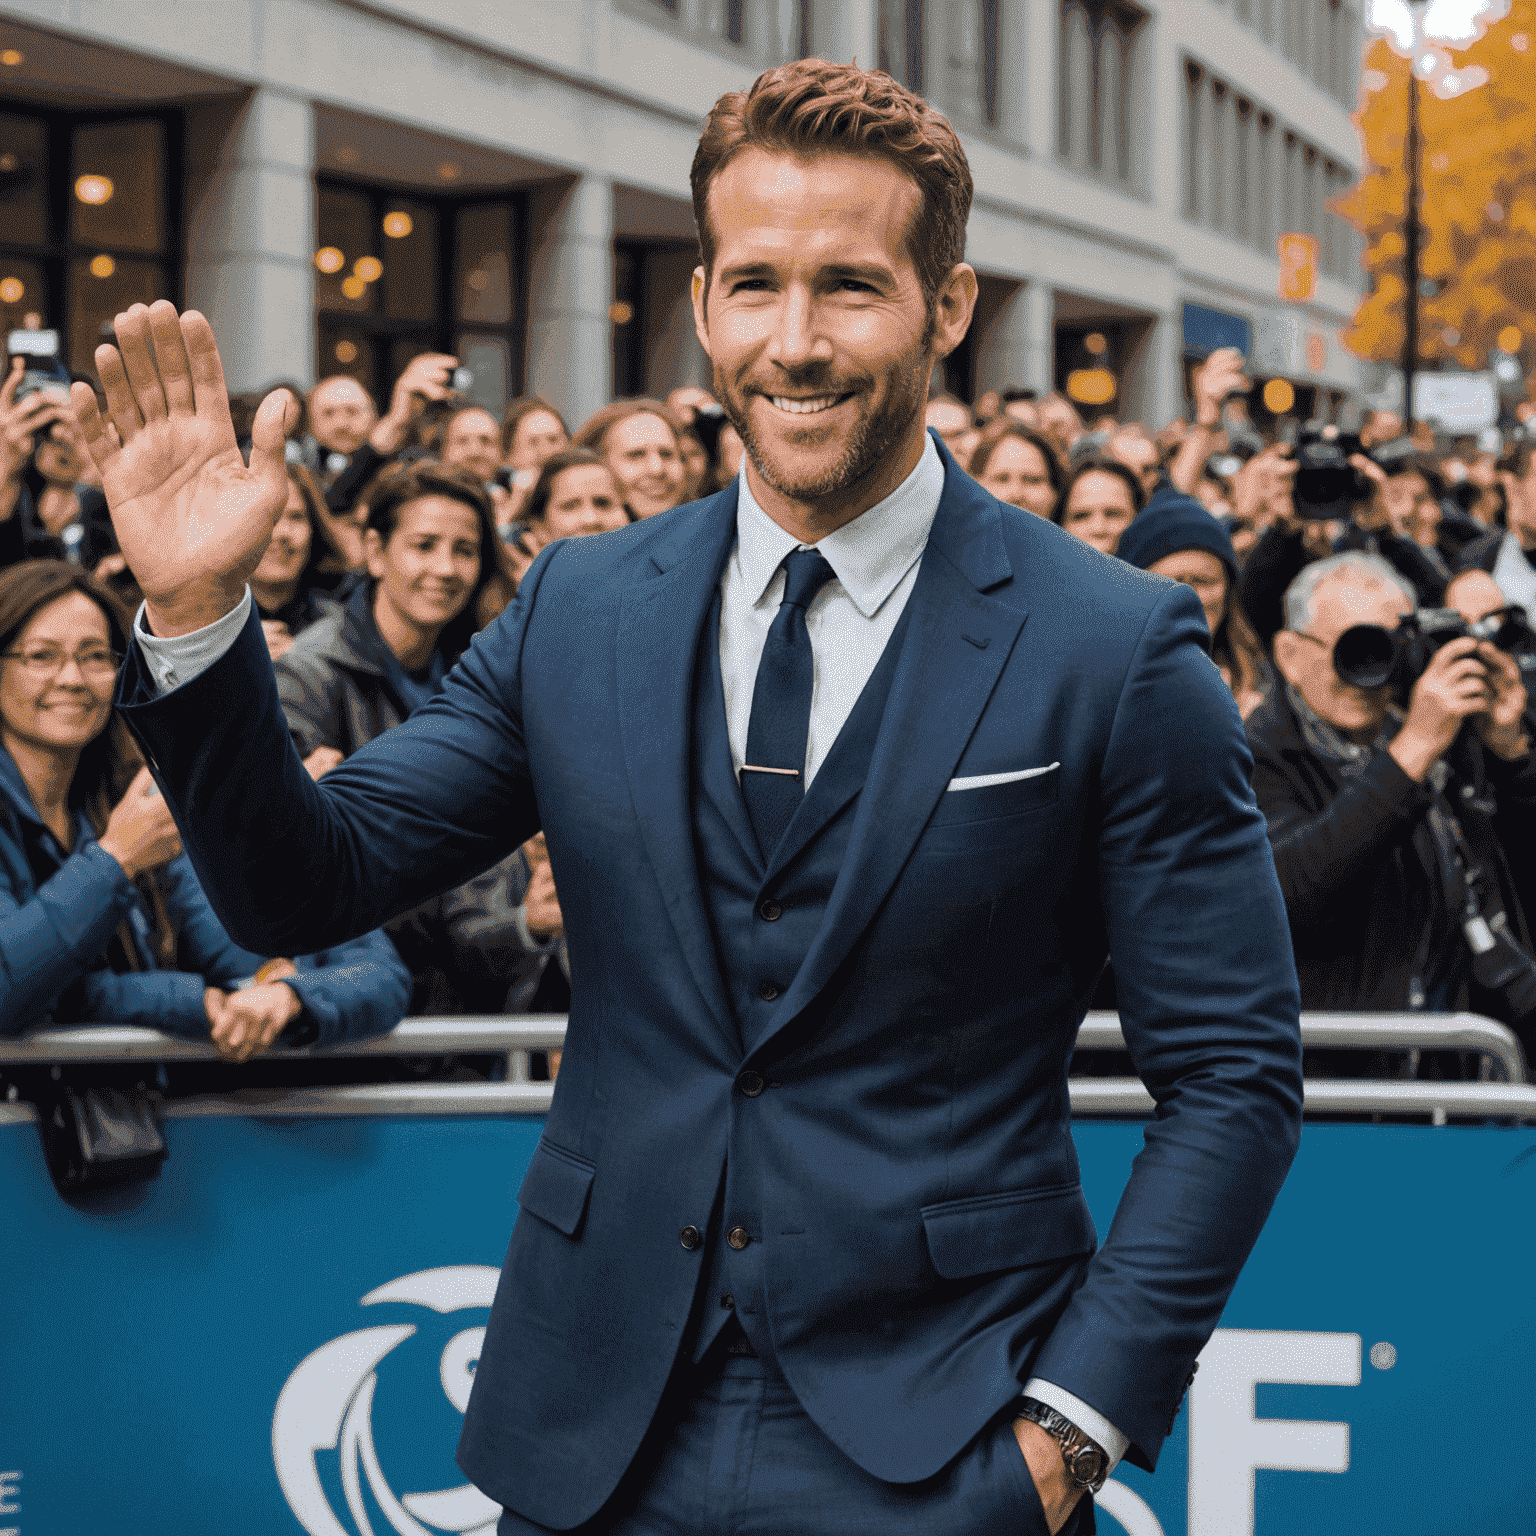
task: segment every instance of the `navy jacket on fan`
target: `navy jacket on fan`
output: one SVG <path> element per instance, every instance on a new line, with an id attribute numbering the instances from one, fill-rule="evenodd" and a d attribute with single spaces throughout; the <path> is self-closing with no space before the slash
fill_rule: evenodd
<path id="1" fill-rule="evenodd" d="M 946 480 L 866 759 L 841 807 L 809 789 L 826 823 L 740 891 L 705 890 L 713 871 L 744 868 L 729 850 L 694 841 L 733 836 L 730 810 L 693 811 L 701 773 L 695 674 L 712 650 L 706 626 L 735 533 L 736 487 L 616 533 L 551 545 L 431 702 L 315 784 L 291 747 L 256 621 L 209 671 L 160 698 L 135 655 L 122 694 L 216 909 L 242 943 L 268 953 L 340 940 L 485 869 L 543 826 L 560 892 L 573 976 L 569 1034 L 552 1110 L 527 1176 L 460 1443 L 460 1464 L 489 1495 L 535 1521 L 564 1530 L 596 1512 L 636 1452 L 679 1351 L 697 1338 L 696 1294 L 717 1243 L 684 1246 L 681 1229 L 707 1227 L 724 1179 L 748 1202 L 757 1326 L 807 1413 L 862 1468 L 897 1483 L 934 1474 L 1037 1373 L 1097 1408 L 1131 1438 L 1131 1460 L 1149 1468 L 1293 1156 L 1302 1117 L 1298 998 L 1287 925 L 1236 706 L 1204 651 L 1206 626 L 1189 590 L 1129 567 L 983 492 L 944 455 Z M 1070 1133 L 1067 1062 L 1096 975 L 1112 951 L 1128 1045 L 1158 1104 L 1110 1233 L 1097 1252 Z M 710 920 L 730 912 L 785 934 L 714 936 Z M 792 889 L 809 908 L 766 920 L 762 901 Z M 950 789 L 952 778 L 1049 770 L 989 787 Z M 763 954 L 794 974 L 739 975 Z"/>

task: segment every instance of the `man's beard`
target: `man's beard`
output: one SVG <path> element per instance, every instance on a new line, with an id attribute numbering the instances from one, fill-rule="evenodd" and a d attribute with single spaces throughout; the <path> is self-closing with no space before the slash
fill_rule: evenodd
<path id="1" fill-rule="evenodd" d="M 713 371 L 714 392 L 742 440 L 747 455 L 764 481 L 781 495 L 801 503 L 815 503 L 847 494 L 876 471 L 901 440 L 926 402 L 928 379 L 932 364 L 927 333 L 887 376 L 888 392 L 877 405 L 860 413 L 848 432 L 835 463 L 816 474 L 796 473 L 795 465 L 773 460 L 753 429 L 749 411 L 752 395 L 771 393 L 765 390 L 741 391 L 716 367 Z M 802 393 L 813 389 L 825 394 L 844 394 L 850 391 L 829 386 L 818 372 L 810 369 L 800 376 L 785 375 L 780 381 L 784 392 Z M 866 379 L 853 395 L 860 404 L 869 399 Z M 785 458 L 795 452 L 793 444 L 780 451 Z"/>

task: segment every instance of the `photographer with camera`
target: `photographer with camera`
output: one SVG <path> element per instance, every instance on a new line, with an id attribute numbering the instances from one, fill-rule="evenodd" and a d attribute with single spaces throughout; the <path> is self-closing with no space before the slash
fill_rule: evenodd
<path id="1" fill-rule="evenodd" d="M 1519 604 L 1532 622 L 1536 623 L 1536 501 L 1536 441 L 1524 440 L 1499 464 L 1499 481 L 1506 499 L 1507 528 L 1495 528 L 1463 548 L 1457 562 L 1458 570 L 1480 570 L 1489 573 L 1510 602 Z"/>
<path id="2" fill-rule="evenodd" d="M 1516 660 L 1503 646 L 1529 643 L 1500 620 L 1469 626 L 1455 611 L 1416 611 L 1412 594 L 1397 572 L 1379 556 L 1348 552 L 1309 565 L 1285 593 L 1285 626 L 1275 638 L 1273 659 L 1284 683 L 1247 720 L 1255 795 L 1266 819 L 1291 928 L 1305 1009 L 1353 1011 L 1478 1009 L 1512 1024 L 1529 1040 L 1536 1013 L 1536 967 L 1501 843 L 1509 809 L 1536 804 L 1536 773 L 1523 720 L 1527 699 Z"/>
<path id="3" fill-rule="evenodd" d="M 102 563 L 117 555 L 117 544 L 100 487 L 84 478 L 94 471 L 67 403 L 67 375 L 54 357 L 43 360 L 56 366 L 47 374 L 30 365 L 39 360 L 16 354 L 0 386 L 0 568 L 31 558 L 62 559 L 105 576 L 121 568 L 120 556 L 105 570 Z"/>
<path id="4" fill-rule="evenodd" d="M 350 515 L 361 491 L 406 445 L 411 428 L 428 404 L 455 399 L 458 359 L 448 354 L 424 353 L 410 360 L 393 385 L 388 413 L 375 418 L 372 403 L 359 384 L 344 375 L 323 381 L 311 392 L 309 406 L 317 439 L 330 419 L 325 411 L 333 395 L 345 399 L 355 392 L 367 405 L 366 413 L 348 419 L 336 439 L 337 426 L 330 427 L 338 450 L 333 459 L 347 458 L 324 480 L 328 509 L 337 517 Z"/>

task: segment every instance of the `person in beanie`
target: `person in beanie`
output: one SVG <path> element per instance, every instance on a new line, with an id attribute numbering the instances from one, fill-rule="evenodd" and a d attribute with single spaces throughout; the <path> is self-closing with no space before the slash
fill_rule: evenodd
<path id="1" fill-rule="evenodd" d="M 1233 694 L 1244 720 L 1259 705 L 1266 691 L 1268 668 L 1256 635 L 1235 594 L 1239 567 L 1228 531 L 1196 500 L 1168 487 L 1158 492 L 1122 535 L 1116 555 L 1131 565 L 1190 586 L 1201 603 L 1211 635 L 1211 654 Z"/>

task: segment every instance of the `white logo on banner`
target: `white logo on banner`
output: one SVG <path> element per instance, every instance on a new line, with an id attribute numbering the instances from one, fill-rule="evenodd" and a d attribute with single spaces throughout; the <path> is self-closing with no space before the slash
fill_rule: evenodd
<path id="1" fill-rule="evenodd" d="M 299 1523 L 310 1536 L 375 1536 L 362 1495 L 364 1483 L 397 1536 L 436 1536 L 445 1530 L 471 1536 L 492 1536 L 502 1508 L 471 1485 L 397 1496 L 385 1480 L 374 1445 L 371 1414 L 379 1363 L 417 1330 L 414 1324 L 369 1327 L 337 1337 L 306 1357 L 289 1377 L 278 1398 L 272 1428 L 274 1462 L 281 1489 Z M 363 1306 L 392 1302 L 424 1306 L 440 1314 L 491 1305 L 500 1271 L 493 1267 L 469 1264 L 422 1271 L 389 1282 L 360 1298 Z M 462 1413 L 467 1405 L 485 1329 L 480 1327 L 461 1330 L 445 1346 L 440 1361 L 440 1379 L 447 1398 Z M 320 1450 L 339 1450 L 342 1489 L 353 1526 L 346 1525 L 327 1497 L 315 1458 Z"/>

